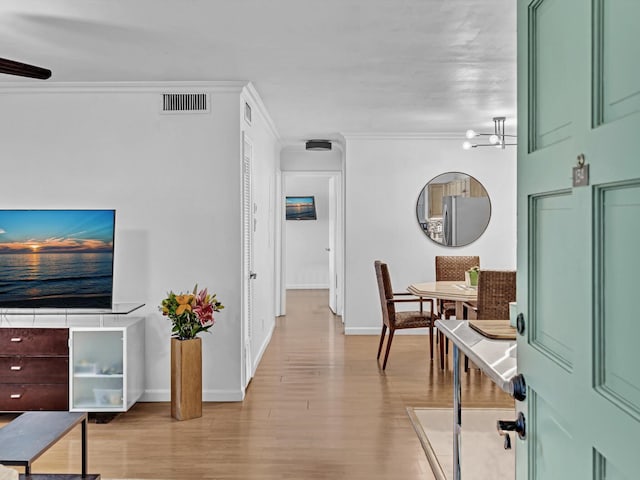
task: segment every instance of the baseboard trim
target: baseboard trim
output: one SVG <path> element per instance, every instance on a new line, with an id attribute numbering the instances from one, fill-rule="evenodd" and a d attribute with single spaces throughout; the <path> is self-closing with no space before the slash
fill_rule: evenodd
<path id="1" fill-rule="evenodd" d="M 243 394 L 241 390 L 219 390 L 216 389 L 212 390 L 203 390 L 202 396 L 203 398 L 203 402 L 234 402 L 243 400 Z M 162 389 L 160 390 L 146 390 L 138 401 L 141 402 L 171 402 L 171 394 L 170 389 Z"/>
<path id="2" fill-rule="evenodd" d="M 255 375 L 255 372 L 260 363 L 265 352 L 272 338 L 273 333 L 275 330 L 275 318 L 272 325 L 272 326 L 265 339 L 253 363 L 252 368 L 252 374 Z"/>
<path id="3" fill-rule="evenodd" d="M 296 290 L 294 289 L 329 289 L 329 284 L 298 284 L 294 285 L 288 285 L 287 284 L 286 289 Z"/>

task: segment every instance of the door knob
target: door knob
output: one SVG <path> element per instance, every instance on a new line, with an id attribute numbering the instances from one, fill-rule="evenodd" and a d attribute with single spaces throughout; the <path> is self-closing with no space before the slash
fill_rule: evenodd
<path id="1" fill-rule="evenodd" d="M 515 431 L 522 440 L 526 439 L 526 424 L 524 415 L 522 412 L 518 412 L 517 420 L 513 421 L 497 420 L 497 429 L 500 436 L 505 436 L 504 449 L 511 449 L 511 443 L 509 435 L 509 431 Z"/>

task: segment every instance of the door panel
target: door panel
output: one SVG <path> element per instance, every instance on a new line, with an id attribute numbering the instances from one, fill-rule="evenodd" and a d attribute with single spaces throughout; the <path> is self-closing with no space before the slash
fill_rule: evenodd
<path id="1" fill-rule="evenodd" d="M 632 58 L 640 58 L 640 31 L 637 26 L 637 20 L 640 16 L 640 3 L 636 0 L 594 0 L 593 22 L 594 26 L 594 99 L 595 125 L 607 123 L 640 110 L 640 67 L 637 62 L 628 61 Z"/>
<path id="2" fill-rule="evenodd" d="M 518 0 L 518 277 L 517 304 L 525 325 L 524 335 L 518 335 L 518 370 L 525 378 L 528 387 L 526 403 L 520 406 L 527 416 L 528 438 L 516 441 L 517 479 L 637 479 L 640 461 L 636 439 L 640 438 L 640 376 L 637 340 L 640 336 L 636 301 L 640 258 L 637 240 L 640 236 L 640 162 L 635 148 L 640 127 L 640 67 L 635 60 L 640 57 L 640 3 L 636 0 Z M 578 156 L 583 154 L 589 169 L 588 186 L 572 186 L 572 170 Z"/>
<path id="3" fill-rule="evenodd" d="M 558 478 L 557 473 L 562 471 L 566 462 L 564 445 L 572 443 L 573 439 L 567 428 L 570 422 L 554 409 L 537 394 L 533 394 L 529 404 L 529 435 L 536 440 L 531 440 L 529 445 L 533 450 L 530 457 L 537 459 L 530 466 L 529 479 L 546 480 Z"/>
<path id="4" fill-rule="evenodd" d="M 571 7 L 564 0 L 539 0 L 532 3 L 530 17 L 530 45 L 531 104 L 531 112 L 534 121 L 530 123 L 533 143 L 531 151 L 568 139 L 571 135 L 572 125 L 570 98 L 565 94 L 570 88 L 573 78 L 573 64 L 571 39 L 563 35 L 563 26 L 571 21 Z"/>
<path id="5" fill-rule="evenodd" d="M 637 284 L 637 276 L 640 271 L 637 236 L 631 235 L 629 226 L 637 224 L 640 218 L 640 181 L 635 181 L 603 187 L 596 189 L 596 256 L 599 260 L 597 275 L 598 282 L 595 293 L 598 303 L 595 321 L 596 335 L 594 358 L 596 377 L 596 387 L 613 402 L 636 417 L 640 418 L 640 371 L 636 362 L 630 363 L 628 359 L 629 353 L 637 350 L 637 340 L 640 336 L 640 322 L 636 321 L 637 317 L 637 305 L 626 296 L 630 285 Z"/>
<path id="6" fill-rule="evenodd" d="M 530 343 L 565 369 L 571 370 L 574 359 L 574 338 L 571 333 L 571 323 L 565 320 L 571 317 L 571 303 L 576 301 L 576 291 L 566 291 L 557 288 L 557 283 L 547 281 L 552 278 L 564 283 L 573 281 L 576 274 L 575 269 L 581 262 L 579 245 L 583 243 L 579 237 L 580 231 L 576 228 L 566 231 L 565 226 L 570 225 L 575 221 L 575 197 L 568 191 L 561 192 L 533 197 L 531 201 L 530 250 L 532 254 L 530 259 L 532 276 L 530 296 L 532 318 Z"/>
<path id="7" fill-rule="evenodd" d="M 630 480 L 630 478 L 626 476 L 618 469 L 614 463 L 610 461 L 595 449 L 593 450 L 594 456 L 594 480 Z"/>

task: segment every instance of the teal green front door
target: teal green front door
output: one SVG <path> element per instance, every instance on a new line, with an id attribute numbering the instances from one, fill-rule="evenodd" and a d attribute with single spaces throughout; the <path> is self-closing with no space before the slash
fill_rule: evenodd
<path id="1" fill-rule="evenodd" d="M 640 478 L 640 219 L 640 0 L 518 0 L 518 309 L 524 331 L 518 337 L 518 369 L 527 383 L 527 399 L 516 406 L 526 415 L 526 439 L 516 441 L 518 479 L 618 480 Z"/>

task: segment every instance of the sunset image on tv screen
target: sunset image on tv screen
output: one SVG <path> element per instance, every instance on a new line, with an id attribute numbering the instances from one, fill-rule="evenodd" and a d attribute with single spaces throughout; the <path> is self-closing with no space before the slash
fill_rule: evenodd
<path id="1" fill-rule="evenodd" d="M 112 299 L 115 210 L 0 210 L 0 308 L 34 308 L 38 307 L 61 308 L 110 308 Z"/>

